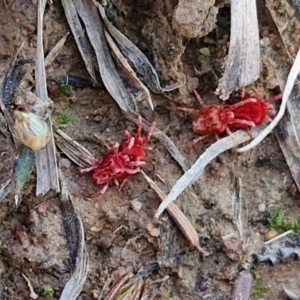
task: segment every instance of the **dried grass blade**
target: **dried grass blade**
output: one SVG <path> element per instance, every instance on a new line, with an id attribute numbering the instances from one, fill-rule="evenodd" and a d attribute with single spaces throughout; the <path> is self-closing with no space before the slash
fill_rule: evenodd
<path id="1" fill-rule="evenodd" d="M 125 283 L 132 275 L 131 273 L 127 273 L 122 277 L 117 280 L 114 284 L 110 291 L 105 297 L 103 300 L 114 300 L 116 295 L 117 295 L 120 289 Z"/>
<path id="2" fill-rule="evenodd" d="M 111 283 L 112 279 L 110 277 L 105 283 L 102 289 L 98 298 L 98 300 L 103 300 L 104 295 L 106 294 L 109 289 L 109 287 Z"/>
<path id="3" fill-rule="evenodd" d="M 62 0 L 62 5 L 64 9 L 65 15 L 72 32 L 78 48 L 86 67 L 89 74 L 94 81 L 97 82 L 95 73 L 94 68 L 96 62 L 95 62 L 93 58 L 94 54 L 89 41 L 85 34 L 85 31 L 82 26 L 76 11 L 76 9 L 72 0 Z"/>
<path id="4" fill-rule="evenodd" d="M 93 0 L 94 3 L 98 8 L 102 18 L 109 32 L 114 39 L 116 43 L 120 49 L 122 53 L 131 63 L 134 67 L 137 73 L 141 79 L 153 92 L 158 93 L 169 91 L 171 91 L 178 88 L 180 86 L 177 86 L 162 88 L 156 71 L 148 59 L 131 41 L 116 28 L 112 24 L 107 18 L 104 7 L 100 4 L 97 1 Z"/>
<path id="5" fill-rule="evenodd" d="M 11 179 L 9 179 L 5 181 L 0 187 L 0 202 L 8 195 L 13 188 L 13 184 Z"/>
<path id="6" fill-rule="evenodd" d="M 82 221 L 80 215 L 73 202 L 72 198 L 69 194 L 65 180 L 62 174 L 60 174 L 61 190 L 61 201 L 62 205 L 72 206 L 73 216 L 73 220 L 75 215 L 76 226 L 74 227 L 77 229 L 75 233 L 78 240 L 76 244 L 78 245 L 76 256 L 77 257 L 75 261 L 76 265 L 75 269 L 71 277 L 64 287 L 60 300 L 76 300 L 80 293 L 86 281 L 88 272 L 88 257 L 85 245 L 84 233 L 84 229 Z M 64 215 L 65 220 L 68 224 L 70 221 L 68 215 Z M 71 258 L 72 260 L 72 253 L 70 253 Z M 63 215 L 64 213 L 62 209 Z"/>
<path id="7" fill-rule="evenodd" d="M 55 132 L 56 144 L 59 149 L 72 161 L 79 166 L 84 168 L 85 167 L 89 167 L 90 163 L 86 160 L 85 159 L 83 155 L 86 155 L 92 157 L 93 155 L 84 147 L 74 140 L 61 130 L 56 128 Z"/>
<path id="8" fill-rule="evenodd" d="M 176 146 L 170 138 L 160 130 L 157 128 L 155 128 L 154 133 L 153 135 L 164 145 L 170 154 L 181 167 L 183 171 L 187 171 L 188 167 L 186 163 L 184 158 Z M 126 113 L 125 116 L 127 119 L 136 124 L 137 124 L 138 115 L 136 113 L 131 111 L 130 113 Z M 151 125 L 149 122 L 144 119 L 143 120 L 143 126 L 144 130 L 149 130 L 149 129 Z"/>
<path id="9" fill-rule="evenodd" d="M 186 187 L 187 187 L 203 173 L 204 169 L 208 164 L 211 161 L 215 158 L 221 153 L 234 147 L 250 139 L 250 136 L 244 131 L 238 131 L 216 142 L 209 147 L 197 160 L 191 167 L 176 183 L 171 190 L 167 196 L 160 205 L 155 215 L 155 218 L 159 218 L 162 213 L 167 208 L 169 204 L 176 200 Z"/>
<path id="10" fill-rule="evenodd" d="M 199 239 L 198 235 L 196 231 L 190 222 L 184 214 L 178 207 L 175 203 L 171 203 L 166 209 L 171 217 L 178 227 L 181 232 L 190 244 L 196 248 L 203 256 L 207 256 L 210 254 L 204 250 L 199 244 Z M 157 194 L 160 200 L 163 201 L 166 197 L 166 196 L 163 192 L 153 180 L 142 171 L 141 171 L 144 177 L 151 187 Z"/>
<path id="11" fill-rule="evenodd" d="M 135 72 L 127 61 L 126 59 L 120 51 L 113 40 L 109 34 L 105 29 L 104 31 L 105 37 L 108 43 L 108 44 L 115 55 L 116 58 L 122 66 L 124 71 L 126 72 L 131 81 L 137 89 L 141 90 L 142 92 L 146 97 L 146 99 L 151 109 L 154 110 L 154 107 L 150 93 L 148 89 L 138 78 Z"/>
<path id="12" fill-rule="evenodd" d="M 17 139 L 16 136 L 14 129 L 14 122 L 10 114 L 7 109 L 2 100 L 2 98 L 0 98 L 0 107 L 3 113 L 8 129 L 11 134 L 12 139 L 14 144 L 17 145 L 19 144 Z M 6 129 L 6 128 L 1 129 L 2 133 L 7 136 L 9 134 Z"/>
<path id="13" fill-rule="evenodd" d="M 236 88 L 244 87 L 252 83 L 257 80 L 260 74 L 260 50 L 258 25 L 256 0 L 231 0 L 231 23 L 229 53 L 225 65 L 225 71 L 222 78 L 220 79 L 217 91 L 221 99 L 225 100 L 229 98 L 230 93 Z"/>
<path id="14" fill-rule="evenodd" d="M 54 47 L 48 54 L 45 59 L 45 66 L 46 68 L 50 66 L 59 54 L 64 45 L 69 34 L 69 32 L 63 37 L 62 37 Z"/>
<path id="15" fill-rule="evenodd" d="M 270 124 L 261 132 L 247 145 L 237 150 L 239 152 L 244 152 L 248 151 L 258 145 L 266 136 L 272 132 L 272 131 L 277 125 L 284 115 L 290 95 L 293 89 L 299 73 L 300 73 L 300 49 L 299 49 L 296 57 L 288 76 L 284 90 L 280 108 L 279 111 L 276 116 Z"/>
<path id="16" fill-rule="evenodd" d="M 2 97 L 0 97 L 0 107 L 3 113 L 5 121 L 0 113 L 1 128 L 0 129 L 3 134 L 13 142 L 16 147 L 18 145 L 18 141 L 15 134 L 14 129 L 14 122 L 7 108 L 12 104 L 13 97 L 16 89 L 22 80 L 25 74 L 25 70 L 22 68 L 16 68 L 15 64 L 18 56 L 24 45 L 27 39 L 24 39 L 15 56 L 12 64 L 5 76 L 2 86 L 2 92 L 1 90 Z"/>
<path id="17" fill-rule="evenodd" d="M 51 132 L 51 139 L 46 148 L 42 150 L 35 153 L 36 161 L 37 182 L 36 187 L 36 196 L 43 195 L 52 189 L 58 192 L 59 190 L 59 185 L 58 172 L 56 158 L 56 152 L 54 140 L 53 135 L 51 117 L 47 122 Z M 37 47 L 35 74 L 36 86 L 36 95 L 45 101 L 45 106 L 47 105 L 48 97 L 47 92 L 46 79 L 44 58 L 43 41 L 43 19 L 46 2 L 45 0 L 38 0 L 38 12 Z"/>
<path id="18" fill-rule="evenodd" d="M 130 106 L 129 105 L 129 101 L 126 89 L 118 72 L 112 58 L 107 44 L 104 36 L 104 32 L 103 25 L 96 7 L 91 1 L 85 0 L 74 0 L 74 4 L 79 15 L 86 28 L 87 34 L 95 51 L 98 63 L 100 75 L 107 90 L 123 111 L 128 111 Z"/>

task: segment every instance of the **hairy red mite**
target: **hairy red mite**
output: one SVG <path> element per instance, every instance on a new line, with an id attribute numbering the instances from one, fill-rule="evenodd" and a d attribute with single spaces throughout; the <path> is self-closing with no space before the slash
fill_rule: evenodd
<path id="1" fill-rule="evenodd" d="M 156 125 L 154 121 L 145 137 L 141 137 L 142 127 L 142 117 L 138 116 L 138 129 L 136 135 L 132 136 L 128 131 L 124 131 L 127 139 L 121 144 L 117 143 L 112 147 L 106 146 L 109 152 L 104 156 L 102 160 L 98 160 L 92 157 L 85 156 L 93 166 L 88 168 L 80 169 L 80 173 L 92 172 L 92 177 L 95 182 L 100 185 L 104 185 L 102 189 L 91 197 L 93 199 L 105 193 L 108 187 L 110 182 L 114 182 L 118 189 L 121 190 L 129 176 L 137 173 L 141 171 L 140 166 L 146 164 L 145 158 L 147 150 L 152 150 L 152 148 L 145 145 L 150 139 Z"/>
<path id="2" fill-rule="evenodd" d="M 257 90 L 253 88 L 255 95 L 255 97 L 250 97 L 245 99 L 245 91 L 243 88 L 241 95 L 241 101 L 232 105 L 218 105 L 206 106 L 197 91 L 194 91 L 196 97 L 200 105 L 203 109 L 201 110 L 178 107 L 179 110 L 197 115 L 193 121 L 193 130 L 200 136 L 188 144 L 188 147 L 191 147 L 208 136 L 210 134 L 214 134 L 218 140 L 220 134 L 225 131 L 228 135 L 237 130 L 244 129 L 251 130 L 251 128 L 261 125 L 265 121 L 271 121 L 270 116 L 274 115 L 276 112 L 271 102 L 273 102 L 281 99 L 282 95 L 281 93 L 269 99 L 261 99 L 261 98 Z"/>

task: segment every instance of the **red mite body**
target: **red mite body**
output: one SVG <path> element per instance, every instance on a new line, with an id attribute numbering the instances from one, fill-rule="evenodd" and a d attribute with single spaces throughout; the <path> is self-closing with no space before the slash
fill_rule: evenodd
<path id="1" fill-rule="evenodd" d="M 237 130 L 242 129 L 252 130 L 250 129 L 260 125 L 265 121 L 271 121 L 270 116 L 275 115 L 275 110 L 271 103 L 282 98 L 282 94 L 281 94 L 269 99 L 262 100 L 256 89 L 253 89 L 255 93 L 255 98 L 249 98 L 245 99 L 245 94 L 243 90 L 241 95 L 242 101 L 232 105 L 218 105 L 206 106 L 199 94 L 195 90 L 195 94 L 203 110 L 183 108 L 180 107 L 177 109 L 197 115 L 193 122 L 193 131 L 201 136 L 197 138 L 187 145 L 190 147 L 207 137 L 210 134 L 214 134 L 218 139 L 218 135 L 225 131 L 228 135 Z"/>
<path id="2" fill-rule="evenodd" d="M 80 169 L 80 172 L 83 173 L 92 171 L 92 177 L 97 184 L 105 186 L 97 193 L 90 198 L 95 198 L 105 193 L 110 182 L 113 181 L 120 191 L 121 190 L 127 178 L 131 175 L 140 172 L 140 166 L 145 164 L 146 151 L 153 148 L 144 145 L 151 139 L 155 126 L 155 122 L 153 122 L 146 137 L 141 137 L 142 125 L 142 118 L 138 117 L 138 129 L 137 134 L 133 137 L 127 130 L 125 133 L 127 139 L 119 145 L 118 143 L 112 148 L 107 146 L 109 151 L 103 158 L 101 161 L 90 157 L 88 157 L 89 161 L 95 166 L 89 167 L 91 168 Z"/>

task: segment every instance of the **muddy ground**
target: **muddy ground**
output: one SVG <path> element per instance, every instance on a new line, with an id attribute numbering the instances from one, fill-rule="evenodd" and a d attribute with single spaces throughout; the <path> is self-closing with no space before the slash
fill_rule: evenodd
<path id="1" fill-rule="evenodd" d="M 159 202 L 141 174 L 131 176 L 120 193 L 112 185 L 102 197 L 95 201 L 75 198 L 84 223 L 90 268 L 88 278 L 79 299 L 97 299 L 106 280 L 121 274 L 127 269 L 134 272 L 152 263 L 159 263 L 160 267 L 149 275 L 150 289 L 158 291 L 156 299 L 229 299 L 232 285 L 241 269 L 251 265 L 255 276 L 254 284 L 268 289 L 250 299 L 285 299 L 282 289 L 283 284 L 300 294 L 299 262 L 291 258 L 275 266 L 265 264 L 253 265 L 252 254 L 261 252 L 269 213 L 279 208 L 284 209 L 288 218 L 293 219 L 299 215 L 299 193 L 290 193 L 293 181 L 280 148 L 274 135 L 270 135 L 260 145 L 249 152 L 238 154 L 233 149 L 222 154 L 207 167 L 202 177 L 176 201 L 179 206 L 190 220 L 198 232 L 201 244 L 211 255 L 205 259 L 187 243 L 172 220 L 165 213 L 159 221 L 154 221 L 153 216 Z M 153 95 L 155 111 L 151 112 L 144 103 L 140 104 L 142 115 L 149 121 L 155 120 L 159 129 L 163 130 L 174 142 L 188 162 L 192 164 L 203 151 L 214 142 L 214 137 L 208 138 L 189 151 L 185 145 L 194 138 L 190 116 L 176 110 L 178 104 L 196 108 L 198 104 L 192 94 L 193 89 L 198 90 L 207 104 L 220 103 L 214 92 L 220 78 L 229 40 L 230 18 L 230 7 L 220 3 L 217 28 L 202 38 L 184 39 L 172 29 L 172 14 L 178 1 L 116 0 L 109 5 L 108 12 L 109 19 L 146 54 L 155 67 L 163 84 L 185 83 L 179 90 L 159 95 Z M 29 290 L 22 274 L 28 277 L 40 299 L 51 299 L 42 295 L 42 285 L 49 284 L 55 289 L 53 299 L 58 299 L 70 275 L 67 263 L 69 257 L 58 197 L 51 193 L 39 198 L 35 197 L 35 176 L 34 171 L 23 193 L 23 201 L 15 210 L 13 193 L 0 202 L 0 299 L 15 300 L 30 299 Z M 107 152 L 104 143 L 112 144 L 123 139 L 125 129 L 135 133 L 136 127 L 127 120 L 104 88 L 73 88 L 68 96 L 58 92 L 59 88 L 51 79 L 57 76 L 71 74 L 88 78 L 86 70 L 71 34 L 54 64 L 47 71 L 49 94 L 55 104 L 54 123 L 58 114 L 66 109 L 72 116 L 72 123 L 62 129 L 92 152 L 95 157 L 100 158 Z M 2 0 L 0 4 L 0 59 L 1 75 L 5 74 L 23 40 L 28 39 L 20 55 L 24 59 L 34 58 L 36 46 L 36 0 Z M 147 165 L 142 169 L 167 193 L 179 177 L 184 173 L 161 144 L 154 137 L 149 144 L 154 148 L 147 155 Z M 59 40 L 69 29 L 60 0 L 46 6 L 44 33 L 45 54 L 49 52 Z M 79 174 L 77 167 L 58 151 L 60 167 L 66 177 L 71 179 L 90 192 L 97 192 L 100 187 L 94 184 L 89 174 Z M 0 135 L 0 178 L 2 183 L 11 176 L 15 150 L 4 136 Z M 233 204 L 238 198 L 242 201 L 243 214 L 243 225 L 247 238 L 240 240 L 236 225 Z M 262 75 L 258 86 L 264 98 L 274 94 L 279 90 L 266 90 L 267 83 Z M 149 235 L 149 223 L 159 230 L 158 236 Z M 264 36 L 275 29 L 263 26 Z M 142 205 L 138 211 L 136 203 Z"/>

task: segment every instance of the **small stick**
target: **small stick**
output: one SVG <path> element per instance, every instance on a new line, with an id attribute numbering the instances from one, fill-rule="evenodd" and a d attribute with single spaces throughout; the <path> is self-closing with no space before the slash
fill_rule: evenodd
<path id="1" fill-rule="evenodd" d="M 169 214 L 178 227 L 179 229 L 191 245 L 197 248 L 197 249 L 204 257 L 209 255 L 209 253 L 204 250 L 199 244 L 199 238 L 194 228 L 190 222 L 184 214 L 178 207 L 176 204 L 172 203 L 167 207 L 167 210 Z M 144 177 L 151 187 L 157 194 L 160 200 L 162 201 L 164 200 L 166 196 L 151 178 L 146 175 L 142 170 L 141 172 Z"/>
<path id="2" fill-rule="evenodd" d="M 38 294 L 36 294 L 30 281 L 29 278 L 22 273 L 21 276 L 22 274 L 22 276 L 25 280 L 28 286 L 30 293 L 30 298 L 33 299 L 37 299 L 39 297 Z"/>

